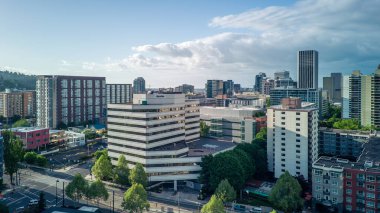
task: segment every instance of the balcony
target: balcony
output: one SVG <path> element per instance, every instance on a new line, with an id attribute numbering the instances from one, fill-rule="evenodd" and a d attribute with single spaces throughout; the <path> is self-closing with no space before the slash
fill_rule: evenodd
<path id="1" fill-rule="evenodd" d="M 323 179 L 325 179 L 330 180 L 330 176 L 328 175 L 323 175 Z"/>

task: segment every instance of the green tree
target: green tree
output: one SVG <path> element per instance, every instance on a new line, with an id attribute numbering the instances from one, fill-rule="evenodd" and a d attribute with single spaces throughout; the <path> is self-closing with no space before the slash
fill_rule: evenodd
<path id="1" fill-rule="evenodd" d="M 134 183 L 125 193 L 123 198 L 122 207 L 125 210 L 131 213 L 139 213 L 145 211 L 143 210 L 149 211 L 149 207 L 150 207 L 149 203 L 147 199 L 147 193 L 142 185 L 138 183 Z"/>
<path id="2" fill-rule="evenodd" d="M 37 156 L 38 154 L 34 152 L 26 152 L 24 156 L 24 161 L 29 164 L 34 164 L 36 162 Z"/>
<path id="3" fill-rule="evenodd" d="M 209 134 L 210 126 L 209 126 L 203 121 L 201 121 L 200 124 L 200 133 L 201 137 L 204 137 L 208 135 Z"/>
<path id="4" fill-rule="evenodd" d="M 102 149 L 104 150 L 98 150 L 92 155 L 94 155 L 96 160 L 97 160 L 103 155 L 107 157 L 108 158 L 109 158 L 108 155 L 108 150 L 106 149 Z"/>
<path id="5" fill-rule="evenodd" d="M 227 179 L 223 179 L 219 184 L 216 190 L 215 191 L 215 195 L 224 202 L 231 202 L 235 200 L 236 198 L 236 192 L 234 189 L 230 184 Z"/>
<path id="6" fill-rule="evenodd" d="M 259 132 L 256 134 L 256 138 L 258 139 L 262 139 L 266 141 L 267 137 L 267 129 L 268 128 L 264 127 L 262 128 L 261 128 Z"/>
<path id="7" fill-rule="evenodd" d="M 199 177 L 199 179 L 200 183 L 204 184 L 204 188 L 206 193 L 210 193 L 211 192 L 210 183 L 210 173 L 212 165 L 213 159 L 213 155 L 207 155 L 203 157 L 200 164 L 201 170 Z"/>
<path id="8" fill-rule="evenodd" d="M 45 167 L 47 165 L 48 161 L 46 157 L 42 155 L 37 155 L 36 161 L 35 161 L 38 166 Z"/>
<path id="9" fill-rule="evenodd" d="M 207 204 L 204 205 L 201 210 L 201 213 L 225 213 L 224 205 L 223 204 L 222 200 L 217 197 L 218 196 L 213 195 Z"/>
<path id="10" fill-rule="evenodd" d="M 245 179 L 244 170 L 238 159 L 233 155 L 224 153 L 217 154 L 219 155 L 214 156 L 211 168 L 210 169 L 210 187 L 212 191 L 214 191 L 222 180 L 227 179 L 232 186 L 237 190 L 241 189 L 245 181 Z"/>
<path id="11" fill-rule="evenodd" d="M 130 184 L 141 184 L 144 188 L 146 187 L 148 182 L 148 178 L 146 173 L 142 165 L 138 163 L 137 163 L 133 169 L 130 172 L 129 178 Z"/>
<path id="12" fill-rule="evenodd" d="M 339 129 L 352 130 L 356 130 L 360 129 L 360 124 L 358 120 L 356 119 L 341 119 L 343 120 L 336 121 L 333 125 L 334 128 Z"/>
<path id="13" fill-rule="evenodd" d="M 113 177 L 112 165 L 108 157 L 104 155 L 102 155 L 95 163 L 91 170 L 94 175 L 97 176 L 95 177 L 101 180 L 110 179 Z"/>
<path id="14" fill-rule="evenodd" d="M 67 185 L 66 189 L 66 193 L 68 197 L 75 201 L 79 202 L 80 199 L 87 194 L 88 186 L 88 182 L 84 179 L 82 175 L 78 173 L 79 174 L 76 174 L 71 182 Z"/>
<path id="15" fill-rule="evenodd" d="M 297 180 L 293 177 L 286 171 L 285 173 L 280 176 L 273 188 L 269 197 L 269 201 L 276 207 L 279 209 L 283 210 L 285 212 L 291 212 L 295 211 L 299 209 L 303 206 L 303 201 L 301 197 L 300 196 L 302 189 L 300 185 Z"/>
<path id="16" fill-rule="evenodd" d="M 102 181 L 98 180 L 96 180 L 96 181 L 90 184 L 87 191 L 86 196 L 89 199 L 95 199 L 99 204 L 99 199 L 103 199 L 105 201 L 108 199 L 109 195 L 109 194 L 106 188 L 104 183 Z"/>
<path id="17" fill-rule="evenodd" d="M 26 119 L 21 119 L 17 121 L 12 125 L 13 128 L 20 127 L 29 127 L 30 125 Z"/>
<path id="18" fill-rule="evenodd" d="M 41 212 L 45 209 L 46 205 L 46 201 L 44 192 L 42 190 L 39 195 L 38 207 L 39 211 L 40 212 Z"/>
<path id="19" fill-rule="evenodd" d="M 97 136 L 97 134 L 94 130 L 90 129 L 85 129 L 85 130 L 81 132 L 84 134 L 85 134 L 85 138 L 88 140 L 91 140 L 96 138 Z"/>
<path id="20" fill-rule="evenodd" d="M 13 174 L 17 172 L 18 170 L 18 162 L 20 162 L 23 156 L 23 144 L 21 140 L 17 138 L 15 138 L 12 132 L 8 130 L 2 132 L 3 137 L 4 141 L 4 158 L 5 170 L 10 176 L 11 184 L 13 184 Z"/>
<path id="21" fill-rule="evenodd" d="M 129 175 L 130 171 L 128 167 L 128 163 L 124 155 L 120 155 L 118 161 L 116 168 L 115 166 L 114 177 L 114 181 L 119 184 L 124 186 L 129 185 Z"/>
<path id="22" fill-rule="evenodd" d="M 238 145 L 237 145 L 235 149 L 240 149 L 247 153 L 251 158 L 255 167 L 255 172 L 254 174 L 256 178 L 258 178 L 263 177 L 263 176 L 267 171 L 267 163 L 266 148 L 265 148 L 259 144 L 262 142 L 258 142 L 254 139 L 251 144 L 247 143 L 242 143 Z"/>

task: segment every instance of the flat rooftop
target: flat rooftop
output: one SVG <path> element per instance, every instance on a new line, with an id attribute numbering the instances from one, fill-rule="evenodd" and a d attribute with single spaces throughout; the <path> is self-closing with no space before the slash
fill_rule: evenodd
<path id="1" fill-rule="evenodd" d="M 49 128 L 35 127 L 18 127 L 16 128 L 12 128 L 9 130 L 16 132 L 28 132 L 47 129 Z"/>
<path id="2" fill-rule="evenodd" d="M 223 141 L 211 138 L 202 138 L 201 136 L 200 140 L 194 142 L 188 143 L 187 144 L 190 150 L 189 151 L 188 156 L 191 157 L 200 157 L 208 155 L 217 153 L 223 151 L 229 150 L 235 148 L 236 144 L 232 142 Z"/>
<path id="3" fill-rule="evenodd" d="M 288 108 L 281 106 L 283 105 L 278 105 L 270 106 L 271 109 L 276 109 L 290 111 L 302 110 L 305 111 L 311 111 L 317 109 L 315 105 L 315 103 L 305 102 L 301 102 L 301 107 L 299 108 Z"/>
<path id="4" fill-rule="evenodd" d="M 347 134 L 358 135 L 371 137 L 369 136 L 375 136 L 376 134 L 376 132 L 367 131 L 357 130 L 352 130 L 338 129 L 323 127 L 319 127 L 319 131 L 335 133 L 343 134 Z"/>
<path id="5" fill-rule="evenodd" d="M 333 168 L 339 168 L 354 169 L 380 172 L 380 137 L 371 137 L 368 143 L 364 144 L 362 153 L 361 154 L 356 161 L 350 161 L 345 159 L 341 159 L 334 157 L 326 157 L 322 156 L 312 165 Z"/>

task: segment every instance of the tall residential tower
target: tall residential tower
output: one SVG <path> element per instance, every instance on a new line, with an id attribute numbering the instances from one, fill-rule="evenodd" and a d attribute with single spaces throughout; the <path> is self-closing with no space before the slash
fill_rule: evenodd
<path id="1" fill-rule="evenodd" d="M 317 89 L 318 89 L 318 52 L 314 50 L 305 50 L 303 51 L 298 51 L 297 58 L 297 76 L 298 88 Z"/>

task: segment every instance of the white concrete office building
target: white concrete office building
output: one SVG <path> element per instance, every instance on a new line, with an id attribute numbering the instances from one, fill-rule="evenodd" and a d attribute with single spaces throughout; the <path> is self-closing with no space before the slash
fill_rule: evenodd
<path id="1" fill-rule="evenodd" d="M 193 180 L 197 179 L 199 175 L 200 167 L 197 163 L 201 162 L 202 153 L 207 154 L 213 154 L 227 147 L 218 144 L 212 153 L 205 149 L 211 145 L 208 143 L 201 143 L 199 140 L 200 133 L 199 124 L 199 100 L 185 100 L 185 94 L 173 93 L 150 93 L 146 94 L 134 94 L 133 103 L 127 104 L 109 104 L 107 121 L 108 123 L 108 152 L 113 164 L 116 164 L 120 155 L 124 155 L 129 163 L 128 166 L 132 168 L 137 163 L 141 163 L 144 167 L 149 177 L 149 182 L 174 181 L 174 189 L 178 180 Z M 231 143 L 228 143 L 228 148 L 235 146 Z"/>
<path id="2" fill-rule="evenodd" d="M 287 170 L 291 175 L 296 176 L 302 175 L 307 180 L 311 178 L 311 173 L 312 163 L 318 158 L 318 110 L 314 108 L 314 104 L 305 102 L 301 103 L 300 98 L 284 98 L 282 101 L 282 105 L 272 106 L 267 111 L 267 146 L 268 168 L 269 171 L 274 172 L 274 176 L 277 178 Z"/>

